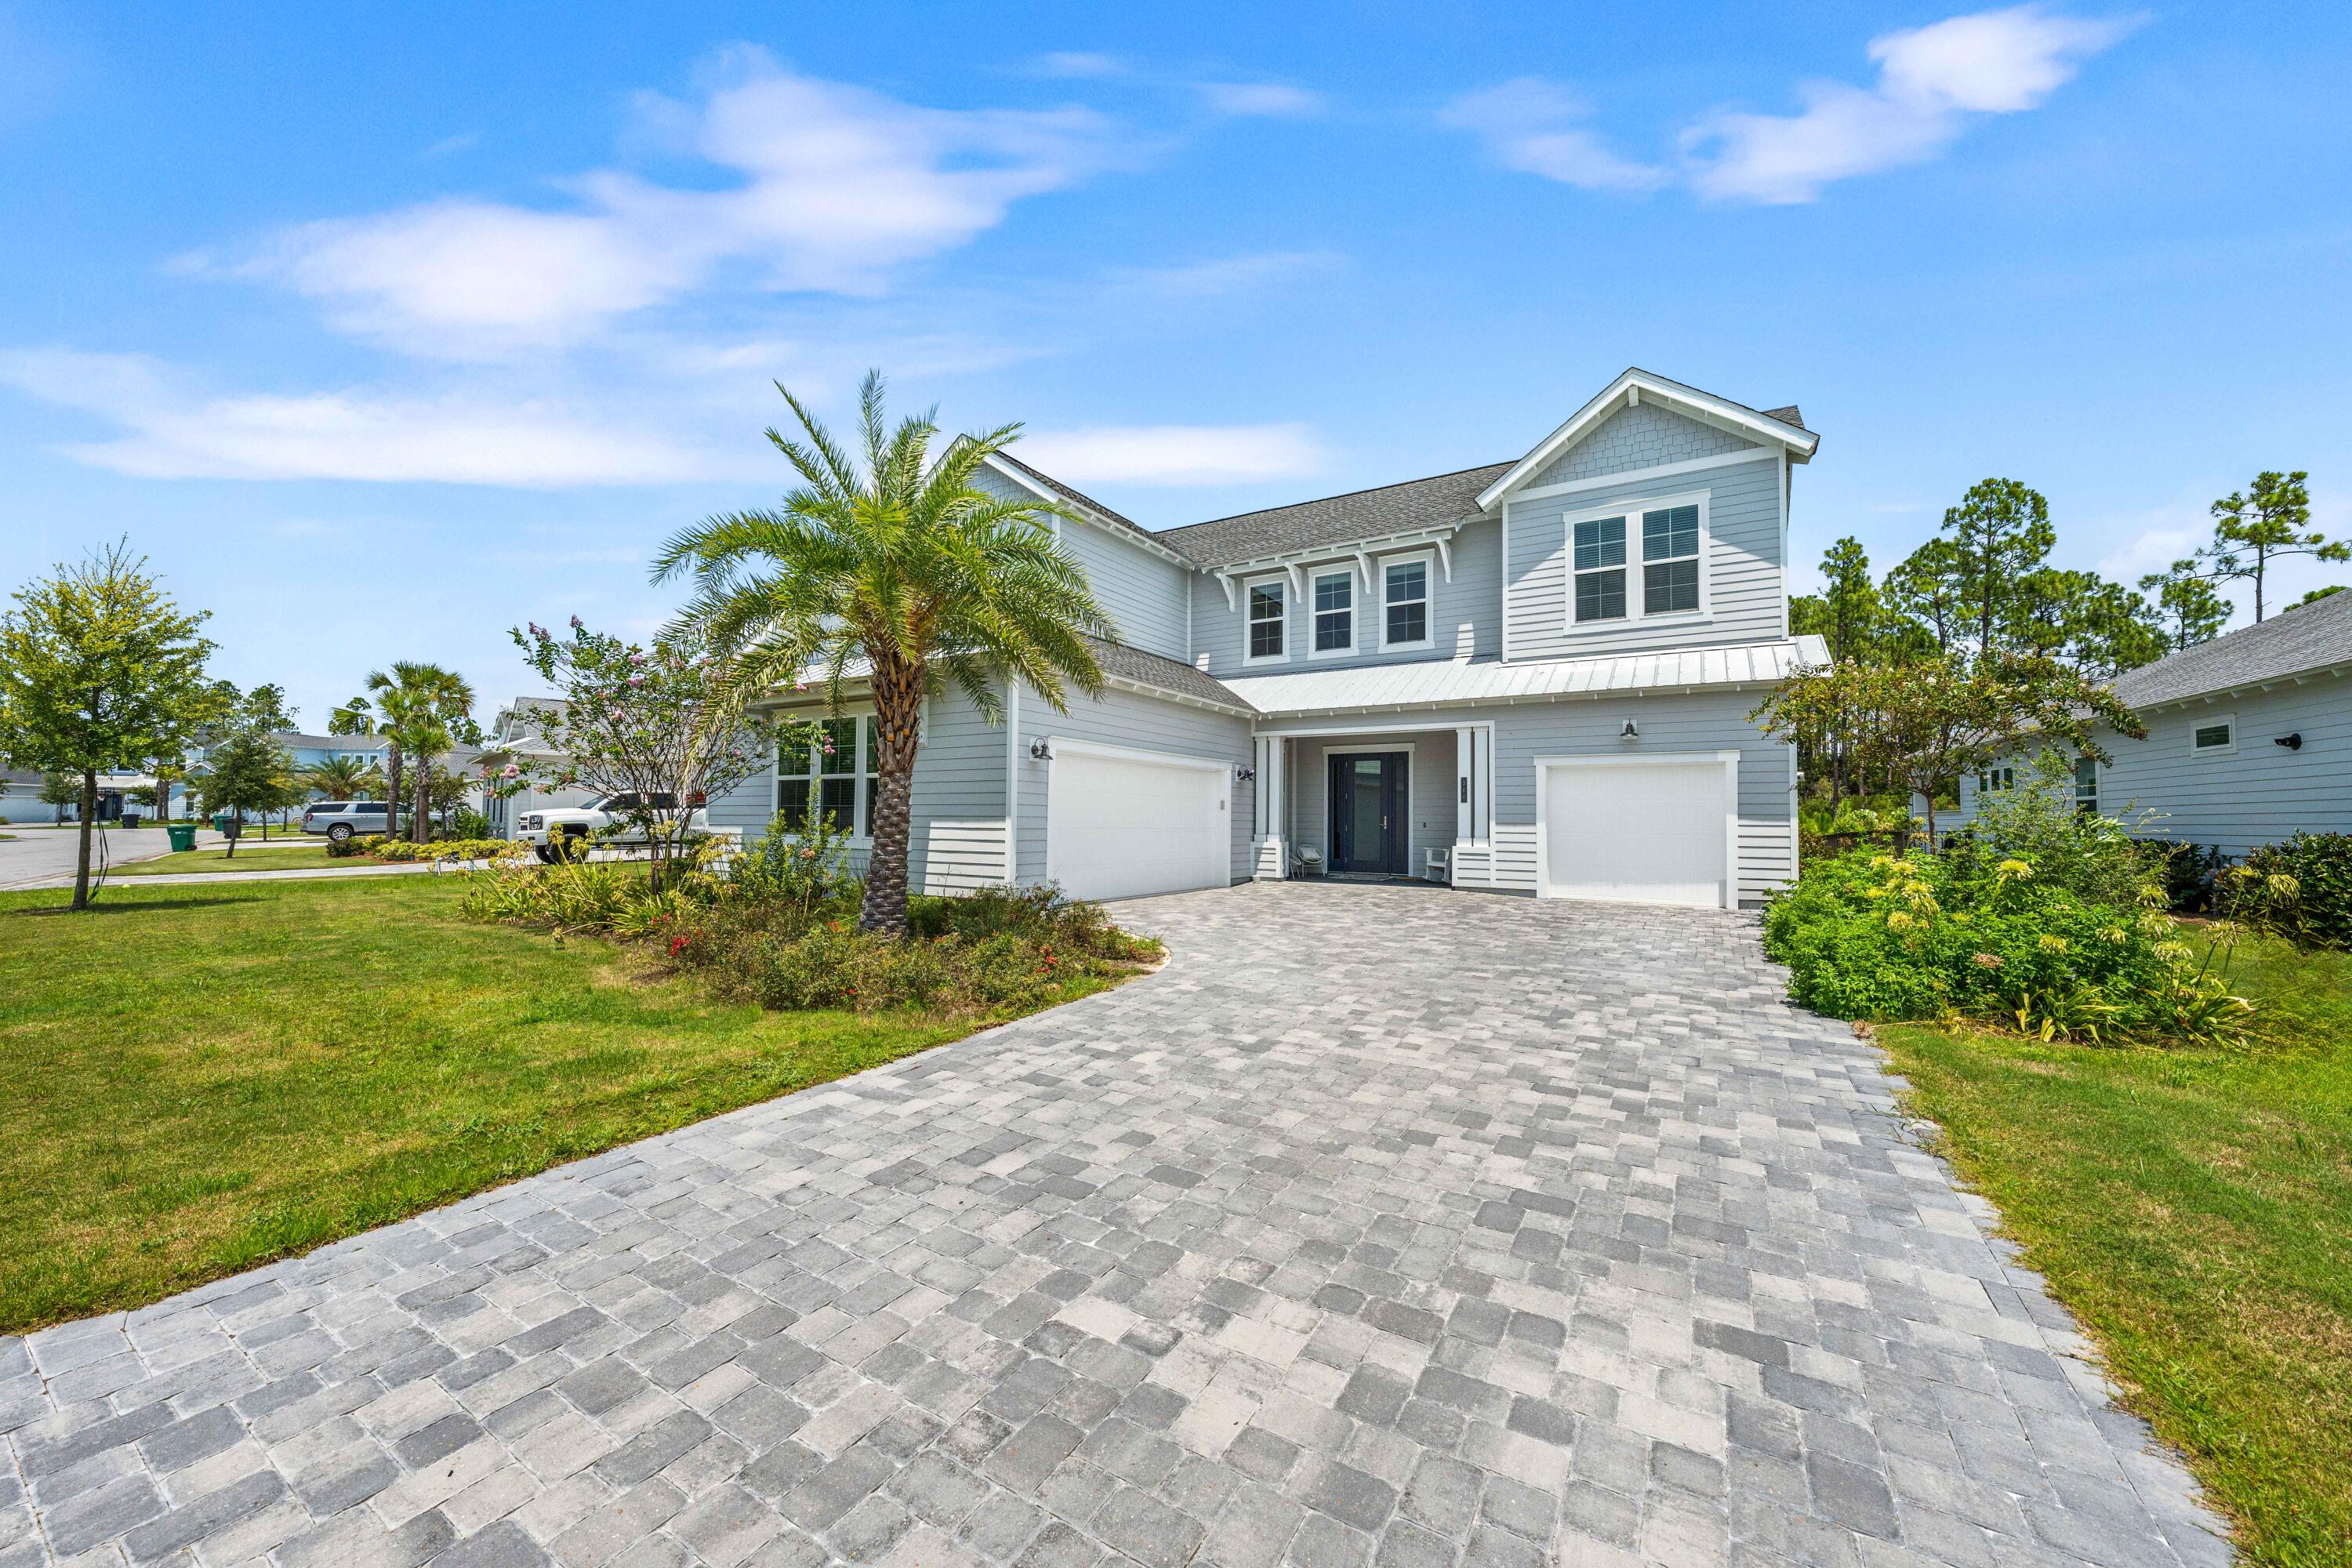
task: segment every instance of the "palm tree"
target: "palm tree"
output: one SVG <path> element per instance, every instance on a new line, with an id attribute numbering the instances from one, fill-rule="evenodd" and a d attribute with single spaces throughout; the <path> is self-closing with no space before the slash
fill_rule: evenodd
<path id="1" fill-rule="evenodd" d="M 331 800 L 347 800 L 358 798 L 374 770 L 373 763 L 354 755 L 337 753 L 303 770 L 302 780 L 308 788 Z"/>
<path id="2" fill-rule="evenodd" d="M 708 638 L 722 660 L 715 721 L 730 715 L 814 666 L 823 667 L 836 698 L 847 666 L 864 660 L 879 729 L 877 787 L 861 928 L 902 935 L 906 929 L 909 799 L 922 700 L 947 677 L 994 723 L 1003 712 L 997 688 L 1018 679 L 1059 711 L 1067 684 L 1094 696 L 1104 679 L 1087 639 L 1117 635 L 1076 562 L 1062 547 L 1048 520 L 1073 515 L 1055 503 L 998 498 L 972 483 L 984 459 L 1015 439 L 1019 425 L 956 438 L 934 456 L 935 411 L 887 426 L 879 371 L 867 374 L 859 395 L 863 468 L 789 390 L 779 384 L 804 439 L 765 432 L 802 479 L 777 509 L 717 516 L 677 533 L 656 558 L 656 582 L 691 571 L 698 592 L 679 615 L 677 627 Z"/>
<path id="3" fill-rule="evenodd" d="M 360 735 L 373 732 L 374 718 L 369 700 L 363 696 L 356 696 L 331 711 L 328 731 L 331 735 Z"/>
<path id="4" fill-rule="evenodd" d="M 452 726 L 463 725 L 477 696 L 464 678 L 438 665 L 415 661 L 395 661 L 389 674 L 375 671 L 366 679 L 370 689 L 378 694 L 377 706 L 387 740 L 392 809 L 395 814 L 400 798 L 402 765 L 408 757 L 415 761 L 410 837 L 419 843 L 429 841 L 431 819 L 430 793 L 433 758 L 450 750 L 456 740 Z M 391 837 L 399 837 L 396 821 L 387 818 Z"/>

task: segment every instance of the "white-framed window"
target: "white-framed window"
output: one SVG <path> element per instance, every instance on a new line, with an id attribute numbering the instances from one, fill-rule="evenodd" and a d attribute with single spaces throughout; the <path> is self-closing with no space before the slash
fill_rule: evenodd
<path id="1" fill-rule="evenodd" d="M 2234 752 L 2236 740 L 2234 714 L 2202 717 L 2192 721 L 2190 735 L 2192 752 L 2200 754 Z"/>
<path id="2" fill-rule="evenodd" d="M 1312 615 L 1310 653 L 1314 657 L 1328 657 L 1352 653 L 1356 649 L 1355 568 L 1351 567 L 1318 572 L 1310 576 Z"/>
<path id="3" fill-rule="evenodd" d="M 1287 579 L 1283 577 L 1269 577 L 1244 584 L 1245 620 L 1244 664 L 1276 662 L 1287 659 Z"/>
<path id="4" fill-rule="evenodd" d="M 1710 612 L 1706 563 L 1710 531 L 1708 496 L 1701 492 L 1645 500 L 1567 516 L 1570 582 L 1568 614 L 1570 629 L 1597 630 L 1614 623 L 1669 619 L 1705 619 Z"/>
<path id="5" fill-rule="evenodd" d="M 2086 754 L 2078 757 L 2074 763 L 2074 790 L 2075 805 L 2079 813 L 2096 816 L 2098 808 L 2098 763 L 2095 757 Z"/>
<path id="6" fill-rule="evenodd" d="M 1981 771 L 1977 773 L 1977 787 L 1980 794 L 2014 788 L 2014 767 L 2002 766 Z"/>
<path id="7" fill-rule="evenodd" d="M 1385 649 L 1410 649 L 1432 646 L 1431 571 L 1433 557 L 1423 554 L 1384 560 L 1380 568 L 1382 610 L 1382 645 Z"/>
<path id="8" fill-rule="evenodd" d="M 878 722 L 871 715 L 823 720 L 814 740 L 806 744 L 785 741 L 779 752 L 776 809 L 792 829 L 805 826 L 814 811 L 828 817 L 857 839 L 870 837 L 878 769 Z"/>

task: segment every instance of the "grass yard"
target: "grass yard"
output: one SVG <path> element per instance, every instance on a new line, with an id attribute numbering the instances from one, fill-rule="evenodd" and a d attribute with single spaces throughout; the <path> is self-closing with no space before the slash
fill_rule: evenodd
<path id="1" fill-rule="evenodd" d="M 2210 1499 L 2235 1518 L 2251 1560 L 2288 1568 L 2352 1563 L 2352 954 L 2304 955 L 2267 940 L 2241 951 L 2237 988 L 2268 1005 L 2262 1047 L 2237 1051 L 2094 1048 L 1914 1026 L 1883 1026 L 1877 1033 L 1914 1087 L 1916 1110 L 1942 1125 L 1947 1150 L 1967 1180 L 2000 1205 L 2011 1235 L 2097 1338 L 2136 1409 L 2188 1456 Z"/>
<path id="2" fill-rule="evenodd" d="M 293 847 L 263 847 L 258 840 L 247 840 L 231 858 L 224 847 L 203 847 L 126 864 L 118 863 L 109 869 L 109 879 L 168 874 L 188 874 L 240 871 L 359 868 L 380 864 L 365 857 L 329 859 L 324 846 Z"/>
<path id="3" fill-rule="evenodd" d="M 457 918 L 462 878 L 395 877 L 111 889 L 89 916 L 31 913 L 62 900 L 60 892 L 0 894 L 0 1095 L 10 1135 L 0 1141 L 0 1333 L 149 1302 L 177 1290 L 387 1222 L 561 1163 L 877 1064 L 971 1032 L 972 1020 L 826 1012 L 774 1013 L 712 999 L 697 981 L 653 977 L 640 954 L 593 939 L 566 942 Z"/>

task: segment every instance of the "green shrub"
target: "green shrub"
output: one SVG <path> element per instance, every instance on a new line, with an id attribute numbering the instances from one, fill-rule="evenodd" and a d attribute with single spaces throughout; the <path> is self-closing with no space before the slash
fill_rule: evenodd
<path id="1" fill-rule="evenodd" d="M 447 837 L 459 840 L 480 840 L 495 837 L 492 823 L 483 812 L 469 806 L 461 806 L 453 812 L 447 830 Z"/>
<path id="2" fill-rule="evenodd" d="M 2233 904 L 2229 912 L 2308 948 L 2352 949 L 2352 835 L 2298 832 L 2287 840 L 2258 848 L 2246 858 L 2243 867 L 2220 878 L 2225 889 L 2235 880 L 2238 891 L 2217 895 L 2217 900 Z M 2263 895 L 2255 896 L 2247 891 L 2247 876 L 2263 879 Z M 2280 876 L 2292 879 L 2292 892 L 2276 891 Z"/>
<path id="3" fill-rule="evenodd" d="M 2200 914 L 2212 908 L 2217 877 L 2226 863 L 2219 847 L 2199 845 L 2183 840 L 2143 840 L 2155 879 L 2162 888 L 2168 908 L 2179 914 Z"/>
<path id="4" fill-rule="evenodd" d="M 646 897 L 646 879 L 643 867 L 628 863 L 578 861 L 541 869 L 522 864 L 474 872 L 460 908 L 466 918 L 563 932 L 604 932 L 634 904 Z"/>
<path id="5" fill-rule="evenodd" d="M 1832 1016 L 1883 1021 L 1966 1016 L 2052 1037 L 2210 1039 L 2236 1033 L 2251 1008 L 2227 991 L 2227 958 L 2236 928 L 2218 927 L 2202 963 L 2152 892 L 2147 904 L 2098 903 L 2043 879 L 2031 863 L 2016 857 L 1984 865 L 1980 854 L 1899 858 L 1860 851 L 1808 868 L 1794 887 L 1775 900 L 1766 917 L 1766 950 L 1791 968 L 1791 997 Z"/>
<path id="6" fill-rule="evenodd" d="M 367 840 L 354 837 L 339 839 L 329 839 L 325 847 L 326 856 L 331 858 L 356 858 L 367 853 Z"/>
<path id="7" fill-rule="evenodd" d="M 805 913 L 841 900 L 857 880 L 847 871 L 847 832 L 824 816 L 798 828 L 790 827 L 779 813 L 760 837 L 729 863 L 726 877 L 730 891 L 740 898 L 759 902 L 773 901 L 793 905 Z"/>
<path id="8" fill-rule="evenodd" d="M 2154 815 L 2142 813 L 2132 822 L 2076 808 L 2072 760 L 2055 750 L 2044 750 L 2033 759 L 2016 787 L 1979 795 L 1976 820 L 1948 838 L 1942 857 L 1958 879 L 1987 884 L 2000 862 L 2013 859 L 2031 865 L 2037 887 L 2063 889 L 2088 902 L 2132 908 L 2140 904 L 2144 887 L 2158 875 L 2158 848 L 2137 836 L 2153 829 Z"/>
<path id="9" fill-rule="evenodd" d="M 527 847 L 516 841 L 494 838 L 459 840 L 446 839 L 423 845 L 401 840 L 383 840 L 372 836 L 369 840 L 353 841 L 374 844 L 368 852 L 376 858 L 394 864 L 447 859 L 499 861 L 520 858 L 527 853 Z"/>

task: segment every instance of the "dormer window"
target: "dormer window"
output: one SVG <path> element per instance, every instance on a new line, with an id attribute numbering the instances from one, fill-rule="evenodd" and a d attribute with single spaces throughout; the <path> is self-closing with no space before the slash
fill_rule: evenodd
<path id="1" fill-rule="evenodd" d="M 1271 579 L 1247 585 L 1247 660 L 1252 661 L 1273 661 L 1286 658 L 1286 584 L 1283 579 Z"/>
<path id="2" fill-rule="evenodd" d="M 1626 614 L 1626 518 L 1618 516 L 1580 521 L 1574 525 L 1575 585 L 1575 618 L 1578 624 L 1623 618 Z"/>

